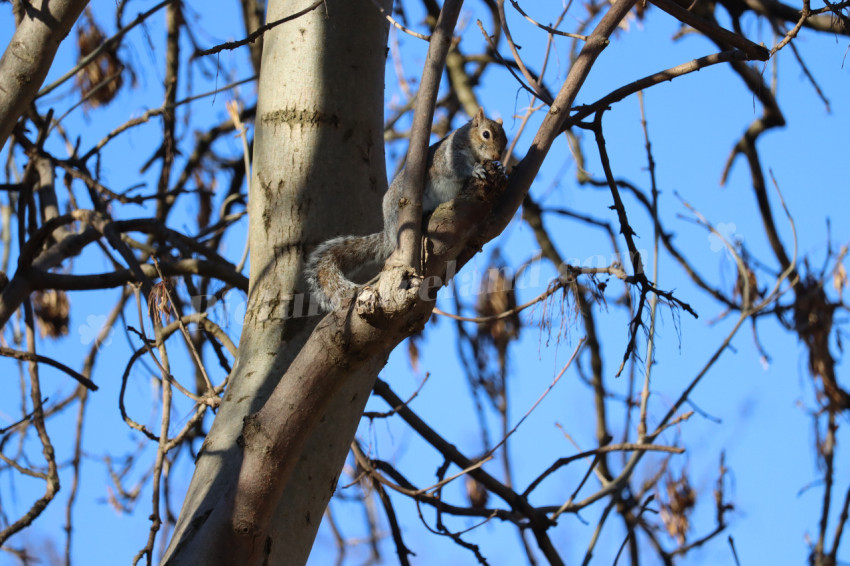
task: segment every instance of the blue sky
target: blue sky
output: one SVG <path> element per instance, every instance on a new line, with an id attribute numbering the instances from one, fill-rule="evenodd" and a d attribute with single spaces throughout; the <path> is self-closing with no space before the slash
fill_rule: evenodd
<path id="1" fill-rule="evenodd" d="M 812 387 L 804 348 L 770 317 L 758 323 L 759 338 L 772 360 L 763 364 L 747 323 L 691 397 L 714 420 L 698 416 L 664 434 L 662 441 L 689 447 L 668 464 L 676 474 L 685 467 L 699 496 L 691 533 L 696 538 L 714 528 L 712 491 L 721 452 L 726 451 L 727 496 L 734 504 L 727 532 L 688 556 L 683 564 L 733 564 L 725 536 L 732 535 L 742 564 L 802 564 L 808 555 L 806 536 L 815 537 L 822 496 L 813 448 Z M 717 226 L 721 224 L 770 270 L 777 268 L 756 212 L 746 165 L 739 158 L 725 187 L 718 184 L 727 155 L 745 128 L 762 110 L 731 70 L 718 65 L 646 91 L 645 103 L 666 229 L 676 232 L 676 243 L 707 280 L 727 291 L 735 281 L 734 261 L 690 218 L 677 193 Z M 845 65 L 846 39 L 808 33 L 796 45 L 832 106 L 828 113 L 787 49 L 777 62 L 778 98 L 789 125 L 764 136 L 759 143 L 764 168 L 772 170 L 796 223 L 800 255 L 819 267 L 825 259 L 828 217 L 834 249 L 850 241 L 850 228 L 841 220 L 850 207 L 846 165 L 848 141 L 850 71 Z M 155 452 L 122 422 L 116 406 L 120 376 L 128 356 L 128 338 L 118 325 L 94 372 L 101 390 L 91 396 L 85 431 L 84 479 L 75 509 L 74 559 L 78 565 L 128 563 L 147 538 L 150 488 L 146 483 L 133 513 L 119 513 L 107 503 L 110 483 L 102 457 L 142 449 L 150 460 Z M 694 306 L 700 319 L 660 307 L 649 421 L 660 418 L 734 325 L 731 316 L 712 324 L 723 309 L 690 284 L 680 267 L 661 254 L 658 285 Z M 440 318 L 426 333 L 418 372 L 412 371 L 404 345 L 397 350 L 381 375 L 403 399 L 416 390 L 426 371 L 432 375 L 411 407 L 469 456 L 482 450 L 464 372 L 455 356 L 457 335 L 453 322 Z M 555 459 L 576 452 L 563 430 L 584 450 L 594 446 L 592 393 L 571 369 L 509 441 L 517 488 L 521 490 Z M 677 28 L 672 18 L 652 8 L 647 19 L 616 38 L 595 66 L 577 102 L 590 103 L 615 88 L 643 76 L 716 51 L 706 39 L 692 35 L 670 42 Z M 551 332 L 538 327 L 540 307 L 523 313 L 523 333 L 511 353 L 510 414 L 514 424 L 546 389 L 584 334 L 568 305 Z M 162 52 L 151 48 L 140 29 L 133 31 L 121 52 L 136 68 L 139 82 L 110 107 L 87 115 L 78 109 L 65 120 L 70 132 L 83 131 L 85 149 L 121 122 L 161 103 Z M 542 206 L 571 208 L 617 226 L 609 192 L 576 184 L 573 161 L 562 137 L 555 145 L 531 192 Z M 418 486 L 431 486 L 442 459 L 396 419 L 361 424 L 359 436 L 373 456 L 393 462 Z M 646 157 L 637 98 L 632 96 L 605 114 L 607 147 L 615 173 L 647 189 Z M 611 393 L 624 394 L 628 377 L 614 377 L 626 344 L 628 316 L 615 302 L 623 287 L 613 280 L 606 291 L 607 304 L 594 307 L 604 354 L 605 378 Z M 474 557 L 448 540 L 426 532 L 411 501 L 392 495 L 415 564 L 469 564 Z M 160 123 L 153 121 L 108 145 L 101 167 L 116 190 L 154 179 L 131 169 L 153 145 Z M 70 335 L 56 343 L 39 342 L 39 350 L 64 359 L 77 360 L 94 317 L 108 314 L 119 290 L 74 293 Z M 612 257 L 606 234 L 554 215 L 543 217 L 562 255 L 582 264 Z M 503 117 L 510 138 L 529 99 L 494 65 L 485 76 L 481 99 L 489 114 Z M 602 506 L 562 518 L 551 536 L 568 564 L 580 563 Z M 521 564 L 522 550 L 512 527 L 491 522 L 464 537 L 481 546 L 492 565 Z M 205 46 L 243 36 L 241 21 L 228 2 L 218 10 L 189 12 L 186 18 L 203 26 L 198 39 Z M 70 476 L 63 472 L 64 490 L 33 527 L 8 542 L 63 546 L 64 508 Z M 42 491 L 41 482 L 0 474 L 0 495 L 6 517 L 19 516 Z M 137 365 L 128 384 L 129 410 L 139 421 L 156 423 L 155 396 L 148 369 Z M 179 99 L 252 74 L 244 51 L 220 55 L 222 66 L 237 69 L 232 76 L 194 74 L 190 93 L 185 79 Z M 538 249 L 529 228 L 515 219 L 498 241 L 510 266 L 528 260 Z M 579 463 L 550 478 L 535 491 L 534 504 L 558 504 L 567 499 L 586 469 Z M 509 10 L 513 33 L 527 61 L 538 62 L 546 39 Z M 623 525 L 611 517 L 597 546 L 595 563 L 610 564 L 624 537 Z M 363 536 L 362 507 L 336 500 L 332 506 L 345 535 Z M 193 116 L 202 126 L 224 120 L 226 94 L 192 105 Z M 68 411 L 48 425 L 59 454 L 69 454 L 75 411 Z M 652 228 L 639 204 L 625 195 L 630 220 L 651 260 Z M 520 303 L 539 294 L 556 272 L 544 263 L 519 289 Z M 566 72 L 568 41 L 560 39 L 546 81 L 556 89 Z M 336 552 L 330 531 L 321 529 L 310 565 L 330 564 Z M 834 511 L 850 483 L 840 430 L 837 458 Z M 420 69 L 425 47 L 402 36 L 402 53 L 408 74 Z M 237 339 L 243 298 L 232 292 L 225 307 L 227 331 Z M 72 33 L 61 48 L 48 82 L 70 66 L 75 56 Z M 74 262 L 81 272 L 108 270 L 110 265 L 93 249 Z M 191 476 L 191 461 L 184 456 L 172 472 L 174 491 L 184 490 Z M 73 383 L 44 368 L 45 391 L 71 392 Z M 485 270 L 492 243 L 459 276 L 466 283 Z M 770 44 L 776 40 L 751 19 L 743 20 L 749 38 Z M 469 53 L 482 42 L 473 18 L 467 24 L 462 45 Z M 771 192 L 775 218 L 790 252 L 792 231 Z M 93 2 L 98 22 L 111 30 L 112 2 Z M 635 485 L 658 469 L 659 457 L 647 457 L 636 472 Z M 174 227 L 192 232 L 195 211 L 187 209 L 171 219 Z M 0 44 L 6 45 L 12 29 L 9 6 L 1 7 Z M 237 230 L 227 242 L 226 256 L 238 261 L 244 232 Z M 15 420 L 16 396 L 0 405 L 0 424 Z M 164 23 L 160 14 L 144 30 L 159 47 Z M 603 175 L 585 133 L 587 168 L 595 178 Z M 462 482 L 453 482 L 443 493 L 449 500 L 464 503 Z M 55 103 L 59 115 L 69 104 L 60 95 L 38 102 L 42 110 Z M 191 404 L 179 403 L 174 414 L 178 426 L 190 416 Z M 622 410 L 612 402 L 612 430 L 621 431 Z M 127 20 L 154 2 L 130 3 Z M 399 100 L 389 67 L 387 100 Z M 392 542 L 381 544 L 386 563 L 394 563 Z M 221 141 L 236 156 L 240 142 L 229 137 Z M 521 155 L 535 129 L 530 127 L 517 146 Z M 458 531 L 475 523 L 454 519 L 447 524 Z M 145 209 L 122 210 L 121 217 L 144 216 Z M 456 291 L 469 302 L 471 286 L 460 284 Z M 480 3 L 470 2 L 466 13 L 479 17 Z M 442 295 L 438 306 L 453 311 L 453 301 Z M 368 409 L 385 411 L 385 403 L 373 398 Z M 241 87 L 246 99 L 254 97 L 253 84 Z M 186 148 L 193 132 L 180 124 Z M 760 272 L 760 286 L 772 284 L 768 272 Z M 4 361 L 10 379 L 15 379 L 16 365 Z M 138 326 L 133 306 L 126 324 Z M 484 467 L 499 477 L 498 461 Z M 0 554 L 0 564 L 16 564 L 10 556 Z M 139 480 L 144 468 L 138 466 L 129 477 Z M 599 487 L 592 478 L 581 494 Z M 55 140 L 50 148 L 64 156 L 62 146 Z M 433 527 L 434 513 L 426 509 L 423 514 Z M 767 78 L 775 71 L 771 62 L 763 70 Z M 850 561 L 846 544 L 838 559 Z M 352 557 L 367 550 L 355 546 Z"/>

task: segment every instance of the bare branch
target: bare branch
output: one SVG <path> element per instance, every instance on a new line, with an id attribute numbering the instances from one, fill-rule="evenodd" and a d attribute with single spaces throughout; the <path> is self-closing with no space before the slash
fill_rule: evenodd
<path id="1" fill-rule="evenodd" d="M 62 371 L 77 381 L 88 389 L 94 391 L 98 390 L 98 386 L 89 379 L 64 364 L 46 356 L 23 351 L 18 351 L 4 346 L 0 346 L 0 356 L 3 356 L 25 361 L 42 363 L 56 368 Z"/>
<path id="2" fill-rule="evenodd" d="M 62 39 L 67 36 L 71 28 L 87 4 L 89 0 L 45 0 L 37 4 L 24 3 L 23 18 L 18 25 L 5 52 L 0 59 L 0 150 L 4 145 L 19 118 L 35 97 L 38 90 L 46 76 Z"/>
<path id="3" fill-rule="evenodd" d="M 765 61 L 769 58 L 770 53 L 764 46 L 758 45 L 737 34 L 729 31 L 712 22 L 703 19 L 682 7 L 673 0 L 649 0 L 656 6 L 682 22 L 687 24 L 709 37 L 722 44 L 732 46 L 744 51 L 749 59 Z"/>
<path id="4" fill-rule="evenodd" d="M 243 39 L 238 41 L 227 42 L 206 50 L 198 50 L 193 54 L 193 58 L 196 58 L 218 53 L 224 50 L 232 50 L 247 44 L 251 43 L 271 29 L 279 25 L 296 19 L 308 13 L 317 8 L 325 2 L 325 0 L 317 0 L 314 4 L 293 14 L 268 23 L 262 26 Z"/>
<path id="5" fill-rule="evenodd" d="M 422 198 L 425 182 L 427 158 L 431 126 L 438 90 L 453 32 L 463 0 L 447 0 L 442 8 L 429 44 L 429 48 L 415 104 L 415 110 L 404 174 L 404 186 L 401 197 L 406 200 L 406 204 L 400 207 L 398 222 L 399 229 L 397 247 L 400 253 L 398 261 L 409 268 L 412 273 L 418 273 L 420 268 L 420 255 L 422 204 Z"/>

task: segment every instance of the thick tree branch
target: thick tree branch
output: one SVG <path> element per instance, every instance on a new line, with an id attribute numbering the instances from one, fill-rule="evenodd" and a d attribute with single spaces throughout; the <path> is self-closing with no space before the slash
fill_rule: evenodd
<path id="1" fill-rule="evenodd" d="M 44 271 L 32 273 L 33 289 L 89 290 L 113 288 L 132 282 L 140 282 L 131 269 L 121 269 L 115 271 L 91 274 L 77 275 Z M 160 265 L 163 276 L 190 275 L 197 275 L 219 279 L 244 292 L 248 291 L 248 280 L 245 276 L 238 273 L 231 267 L 217 263 L 198 259 L 185 259 L 173 262 L 161 262 Z M 147 278 L 156 279 L 158 275 L 156 268 L 150 264 L 141 264 L 141 270 Z"/>
<path id="2" fill-rule="evenodd" d="M 187 259 L 164 263 L 163 268 L 165 275 L 191 274 L 206 275 L 220 279 L 239 289 L 247 290 L 247 279 L 235 270 L 235 266 L 222 258 L 213 250 L 187 236 L 171 230 L 153 219 L 141 219 L 113 221 L 91 210 L 77 210 L 72 213 L 50 219 L 25 243 L 19 257 L 17 270 L 0 295 L 0 328 L 4 325 L 29 293 L 37 289 L 55 288 L 73 290 L 108 288 L 132 281 L 143 283 L 157 276 L 155 268 L 149 264 L 140 265 L 121 238 L 124 233 L 134 231 L 152 234 L 171 243 L 185 255 L 196 253 L 203 256 L 207 260 Z M 49 271 L 68 258 L 78 255 L 86 246 L 104 236 L 123 255 L 130 269 L 99 274 L 81 275 L 53 273 Z M 42 247 L 47 239 L 59 227 L 77 221 L 89 226 L 77 234 L 70 234 L 44 251 Z"/>
<path id="3" fill-rule="evenodd" d="M 734 47 L 745 52 L 750 59 L 766 61 L 771 53 L 763 46 L 758 45 L 735 33 L 731 32 L 720 26 L 716 22 L 703 19 L 696 14 L 682 7 L 673 0 L 651 0 L 655 5 L 675 18 L 701 32 L 708 37 L 720 43 Z"/>
<path id="4" fill-rule="evenodd" d="M 400 252 L 399 263 L 407 266 L 415 273 L 419 271 L 420 265 L 422 199 L 425 183 L 430 131 L 440 83 L 453 32 L 463 0 L 446 0 L 441 11 L 431 38 L 420 87 L 416 97 L 415 110 L 406 165 L 404 171 L 402 198 L 399 204 L 398 237 L 397 246 Z"/>
<path id="5" fill-rule="evenodd" d="M 49 70 L 59 46 L 87 4 L 89 0 L 44 0 L 37 3 L 23 2 L 23 18 L 19 24 L 6 50 L 0 58 L 0 150 L 4 146 L 16 123 L 37 93 Z"/>

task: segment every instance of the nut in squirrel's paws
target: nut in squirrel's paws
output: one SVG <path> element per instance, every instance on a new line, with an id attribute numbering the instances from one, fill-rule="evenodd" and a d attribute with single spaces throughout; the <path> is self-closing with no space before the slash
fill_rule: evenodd
<path id="1" fill-rule="evenodd" d="M 495 166 L 499 176 L 504 177 L 506 176 L 506 170 L 503 164 L 499 161 L 493 161 L 494 166 Z"/>

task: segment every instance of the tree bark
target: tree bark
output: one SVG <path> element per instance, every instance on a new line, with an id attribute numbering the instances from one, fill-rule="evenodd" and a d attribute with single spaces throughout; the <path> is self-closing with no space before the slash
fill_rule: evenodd
<path id="1" fill-rule="evenodd" d="M 45 0 L 40 2 L 22 2 L 22 17 L 10 42 L 0 59 L 0 151 L 11 133 L 18 119 L 25 111 L 36 95 L 46 76 L 61 42 L 65 38 L 89 0 Z"/>
<path id="2" fill-rule="evenodd" d="M 330 0 L 318 8 L 265 34 L 254 146 L 254 168 L 249 205 L 251 261 L 249 297 L 237 357 L 226 394 L 201 453 L 163 564 L 254 564 L 235 556 L 236 563 L 210 552 L 223 529 L 233 528 L 218 502 L 236 487 L 244 455 L 239 443 L 244 419 L 262 408 L 321 317 L 308 315 L 301 270 L 308 247 L 334 235 L 376 232 L 381 227 L 380 200 L 387 187 L 383 145 L 383 93 L 387 24 L 370 1 Z M 271 564 L 305 564 L 376 374 L 386 359 L 376 357 L 344 378 L 323 413 L 311 416 L 316 423 L 306 440 L 282 495 L 274 502 L 271 522 L 251 554 Z M 273 21 L 305 8 L 307 2 L 269 0 L 267 21 Z M 280 384 L 281 394 L 297 393 L 299 379 Z"/>

